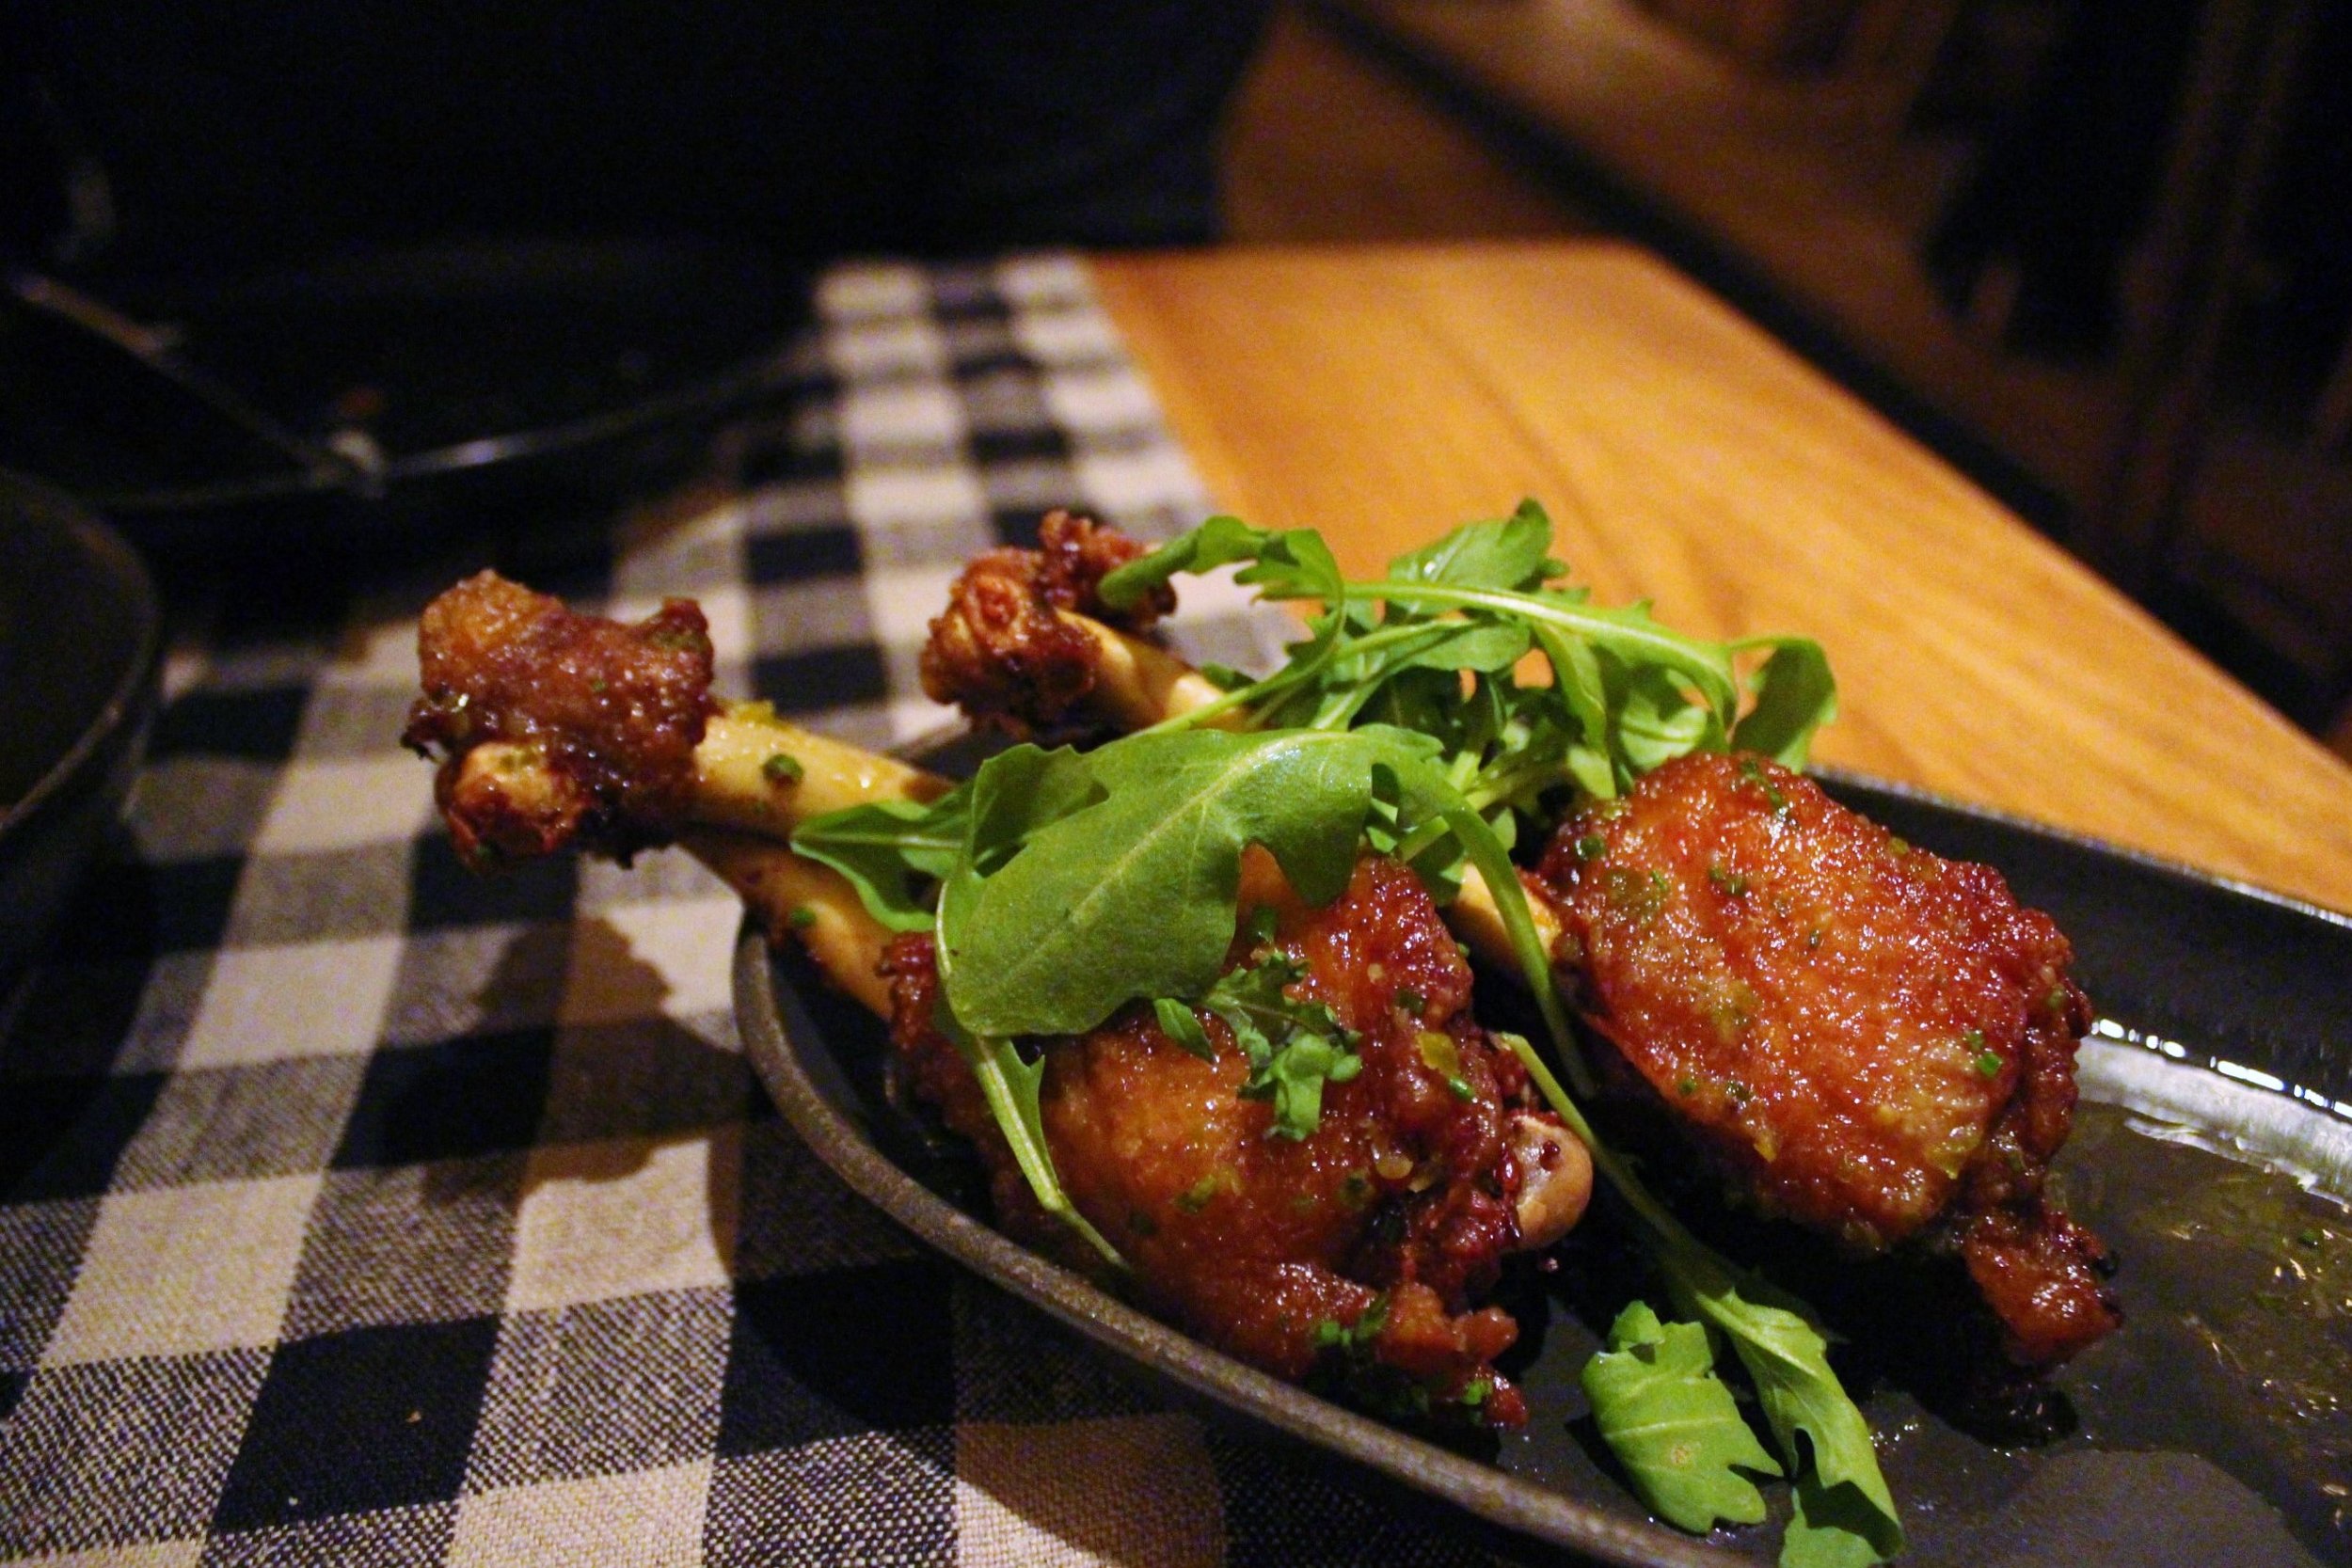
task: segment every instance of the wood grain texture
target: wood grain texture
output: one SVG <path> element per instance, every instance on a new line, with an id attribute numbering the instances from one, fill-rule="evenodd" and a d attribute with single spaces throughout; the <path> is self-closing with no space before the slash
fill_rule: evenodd
<path id="1" fill-rule="evenodd" d="M 1796 631 L 1826 644 L 1841 683 L 1844 714 L 1820 740 L 1818 758 L 2101 837 L 2344 910 L 2352 910 L 2352 770 L 1902 434 L 1700 289 L 1642 251 L 1606 242 L 1542 241 L 1432 246 L 1230 251 L 1097 259 L 1095 283 L 1217 502 L 1262 525 L 1318 527 L 1354 575 L 1465 518 L 1500 514 L 1532 494 L 1552 512 L 1564 555 L 1605 600 L 1649 596 L 1669 624 L 1713 638 Z"/>

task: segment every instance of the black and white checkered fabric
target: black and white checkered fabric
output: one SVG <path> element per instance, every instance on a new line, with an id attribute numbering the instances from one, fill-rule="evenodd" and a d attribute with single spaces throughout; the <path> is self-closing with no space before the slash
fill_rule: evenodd
<path id="1" fill-rule="evenodd" d="M 1089 1347 L 924 1251 L 837 1183 L 764 1103 L 736 1044 L 726 972 L 739 912 L 720 884 L 680 855 L 644 856 L 634 869 L 563 863 L 487 883 L 463 874 L 431 817 L 428 768 L 395 744 L 414 682 L 413 618 L 439 578 L 416 571 L 288 622 L 234 607 L 180 637 L 127 849 L 96 876 L 57 951 L 0 1010 L 0 1559 L 139 1564 L 1407 1564 L 1486 1560 L 1481 1534 L 1166 1405 Z M 615 519 L 602 565 L 538 584 L 629 615 L 672 594 L 700 598 L 722 651 L 722 687 L 868 744 L 900 740 L 941 722 L 915 682 L 915 649 L 960 562 L 1066 503 L 1149 534 L 1195 520 L 1204 498 L 1073 261 L 1045 256 L 971 267 L 851 266 L 824 277 L 790 404 L 726 436 L 723 483 Z M 1239 663 L 1260 656 L 1264 628 L 1230 598 L 1192 616 L 1196 650 Z"/>

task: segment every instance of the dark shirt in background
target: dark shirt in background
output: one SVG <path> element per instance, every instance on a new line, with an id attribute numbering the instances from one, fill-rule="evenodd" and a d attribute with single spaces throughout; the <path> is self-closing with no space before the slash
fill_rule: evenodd
<path id="1" fill-rule="evenodd" d="M 758 244 L 793 258 L 875 251 L 934 254 L 1035 245 L 1135 245 L 1200 243 L 1216 233 L 1216 137 L 1222 106 L 1261 34 L 1266 8 L 1256 0 L 678 0 L 672 4 L 565 4 L 559 0 L 40 0 L 0 12 L 10 170 L 0 190 L 0 237 L 38 261 L 102 272 L 246 272 L 318 257 L 464 236 L 699 236 Z"/>

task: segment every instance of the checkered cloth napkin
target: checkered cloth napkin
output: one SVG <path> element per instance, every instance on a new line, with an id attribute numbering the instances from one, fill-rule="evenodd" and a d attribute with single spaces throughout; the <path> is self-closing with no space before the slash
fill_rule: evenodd
<path id="1" fill-rule="evenodd" d="M 918 1247 L 821 1167 L 766 1104 L 737 1046 L 727 977 L 737 906 L 684 856 L 644 856 L 634 870 L 564 862 L 486 882 L 463 874 L 431 817 L 428 768 L 395 744 L 414 682 L 415 612 L 478 557 L 373 583 L 294 619 L 235 604 L 180 637 L 126 850 L 95 877 L 57 952 L 0 1009 L 0 1558 L 140 1564 L 1445 1563 L 1486 1560 L 1480 1531 L 1168 1405 L 1097 1351 Z M 981 267 L 850 266 L 825 277 L 783 402 L 718 442 L 719 482 L 587 528 L 610 546 L 537 584 L 624 615 L 690 594 L 710 615 L 726 694 L 766 696 L 805 721 L 868 744 L 905 739 L 944 721 L 917 689 L 915 650 L 959 562 L 1068 503 L 1150 535 L 1197 519 L 1204 501 L 1074 261 L 1044 256 Z M 1195 651 L 1247 663 L 1264 632 L 1230 599 L 1191 619 Z"/>

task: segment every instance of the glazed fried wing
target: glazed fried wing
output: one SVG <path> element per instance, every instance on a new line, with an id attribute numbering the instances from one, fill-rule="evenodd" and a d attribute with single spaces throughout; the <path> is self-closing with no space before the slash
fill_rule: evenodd
<path id="1" fill-rule="evenodd" d="M 1470 1404 L 1483 1420 L 1509 1426 L 1524 1419 L 1524 1403 L 1491 1363 L 1518 1336 L 1501 1308 L 1473 1305 L 1491 1287 L 1507 1252 L 1557 1240 L 1580 1216 L 1591 1180 L 1584 1149 L 1549 1118 L 1523 1109 L 1525 1072 L 1469 1016 L 1470 974 L 1417 877 L 1394 862 L 1367 857 L 1342 897 L 1319 910 L 1301 906 L 1261 853 L 1248 861 L 1242 909 L 1274 911 L 1272 946 L 1304 970 L 1293 992 L 1324 1003 L 1359 1038 L 1360 1072 L 1326 1085 L 1318 1129 L 1303 1140 L 1271 1135 L 1268 1104 L 1239 1095 L 1248 1066 L 1223 1022 L 1201 1013 L 1216 1056 L 1204 1061 L 1171 1040 L 1146 1008 L 1131 1007 L 1090 1035 L 1048 1045 L 1041 1109 L 1057 1172 L 1078 1209 L 1122 1250 L 1152 1306 L 1222 1349 L 1289 1379 L 1328 1365 L 1372 1395 Z M 930 937 L 914 936 L 893 946 L 894 1040 L 919 1092 L 984 1152 L 1001 1221 L 1082 1267 L 1094 1260 L 1036 1206 L 962 1060 L 931 1022 L 937 994 Z M 1245 936 L 1231 962 L 1263 955 Z"/>
<path id="2" fill-rule="evenodd" d="M 1139 543 L 1089 519 L 1057 510 L 1041 521 L 1039 550 L 1000 547 L 971 560 L 950 587 L 947 605 L 930 624 L 918 668 L 925 691 L 932 700 L 958 707 L 974 723 L 1023 735 L 1060 728 L 1084 712 L 1119 716 L 1132 728 L 1216 696 L 1216 689 L 1191 669 L 1139 636 L 1176 608 L 1174 589 L 1163 585 L 1124 615 L 1108 612 L 1098 594 L 1103 576 L 1146 552 Z M 1184 688 L 1180 701 L 1169 703 L 1178 684 Z"/>
<path id="3" fill-rule="evenodd" d="M 441 759 L 436 798 L 461 855 L 479 867 L 548 855 L 567 847 L 621 859 L 700 827 L 781 839 L 812 816 L 879 800 L 932 800 L 951 787 L 946 780 L 785 722 L 764 703 L 728 704 L 711 696 L 712 653 L 700 607 L 677 598 L 634 626 L 575 612 L 555 599 L 485 571 L 437 596 L 420 618 L 419 647 L 423 693 L 413 705 L 403 740 L 421 754 Z"/>
<path id="4" fill-rule="evenodd" d="M 2075 1046 L 2091 1015 L 2070 974 L 2071 948 L 2045 914 L 2019 907 L 1995 871 L 1919 851 L 1830 800 L 1808 779 L 1759 758 L 1694 752 L 1649 773 L 1623 801 L 1590 805 L 1558 830 L 1540 870 L 1565 927 L 1561 958 L 1588 1023 L 1614 1050 L 1621 1081 L 1662 1109 L 1762 1211 L 1835 1235 L 1860 1251 L 1915 1242 L 1955 1247 L 2001 1326 L 2010 1356 L 2028 1365 L 2056 1364 L 2120 1325 L 2100 1243 L 2043 1200 L 2044 1173 L 2071 1129 Z"/>
<path id="5" fill-rule="evenodd" d="M 691 600 L 674 599 L 634 627 L 573 612 L 557 600 L 485 571 L 437 596 L 420 618 L 421 696 L 402 738 L 411 749 L 446 757 L 436 791 L 461 853 L 471 862 L 488 855 L 532 856 L 571 841 L 618 856 L 669 840 L 694 773 L 693 755 L 711 713 L 712 650 L 704 615 Z M 494 743 L 513 765 L 465 773 L 463 761 L 474 749 Z"/>
<path id="6" fill-rule="evenodd" d="M 1225 1022 L 1202 1014 L 1217 1059 L 1206 1062 L 1173 1044 L 1146 1012 L 1053 1048 L 1043 1111 L 1056 1167 L 1084 1212 L 1120 1245 L 1146 1301 L 1252 1363 L 1294 1379 L 1327 1363 L 1371 1398 L 1457 1403 L 1497 1425 L 1523 1420 L 1524 1404 L 1490 1366 L 1518 1332 L 1507 1313 L 1476 1306 L 1510 1249 L 1548 1245 L 1578 1222 L 1591 1190 L 1589 1156 L 1553 1117 L 1524 1108 L 1524 1071 L 1468 1018 L 1469 971 L 1415 877 L 1393 863 L 1366 861 L 1345 896 L 1322 911 L 1300 906 L 1264 855 L 1252 854 L 1248 896 L 1277 918 L 1274 946 L 1303 972 L 1294 989 L 1323 1003 L 1362 1038 L 1360 1073 L 1326 1088 L 1319 1132 L 1301 1141 L 1268 1135 L 1268 1104 L 1239 1094 L 1248 1067 Z M 839 877 L 773 841 L 807 816 L 868 800 L 936 798 L 946 782 L 708 697 L 712 656 L 698 609 L 677 600 L 634 627 L 575 613 L 556 600 L 485 573 L 437 598 L 420 626 L 423 686 L 405 738 L 441 762 L 436 792 L 460 850 L 477 866 L 568 848 L 621 856 L 677 835 L 766 916 L 775 941 L 790 932 L 852 996 L 895 1014 L 894 1036 L 919 1088 L 989 1158 L 1000 1220 L 1083 1267 L 1100 1261 L 1037 1206 L 964 1060 L 931 1024 L 938 989 L 927 936 L 893 946 Z M 1047 530 L 1057 554 L 1026 563 L 1027 593 L 1045 594 L 1061 577 L 1089 582 L 1127 555 L 1083 525 Z"/>

